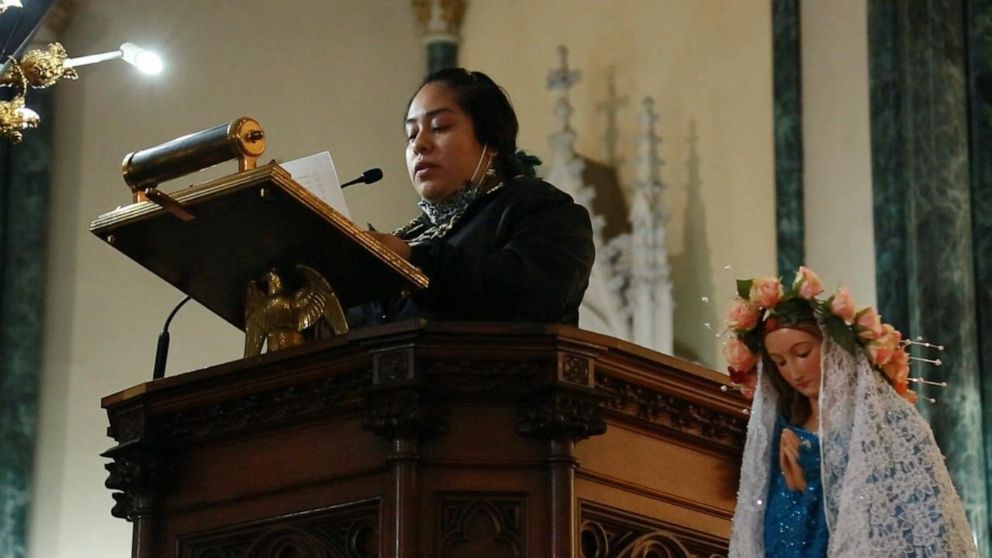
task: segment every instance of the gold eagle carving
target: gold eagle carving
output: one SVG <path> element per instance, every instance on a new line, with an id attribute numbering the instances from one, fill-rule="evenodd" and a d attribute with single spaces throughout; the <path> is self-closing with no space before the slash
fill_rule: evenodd
<path id="1" fill-rule="evenodd" d="M 304 340 L 303 332 L 324 320 L 337 336 L 348 332 L 348 327 L 343 310 L 336 294 L 320 273 L 306 266 L 296 265 L 296 269 L 303 281 L 303 286 L 291 293 L 285 292 L 284 281 L 275 269 L 269 271 L 264 278 L 265 288 L 260 288 L 256 281 L 250 281 L 247 290 L 245 312 L 245 357 L 259 355 L 265 343 L 269 352 L 301 344 Z"/>

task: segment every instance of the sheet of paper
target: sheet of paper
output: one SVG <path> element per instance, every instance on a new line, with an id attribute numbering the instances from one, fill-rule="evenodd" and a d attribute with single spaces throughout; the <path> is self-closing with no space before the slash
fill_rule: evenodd
<path id="1" fill-rule="evenodd" d="M 329 152 L 326 151 L 279 164 L 288 171 L 295 181 L 306 188 L 347 218 L 351 219 L 336 170 Z"/>

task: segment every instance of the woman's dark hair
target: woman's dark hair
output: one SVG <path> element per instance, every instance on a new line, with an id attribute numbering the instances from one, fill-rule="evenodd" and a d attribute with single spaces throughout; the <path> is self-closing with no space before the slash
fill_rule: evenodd
<path id="1" fill-rule="evenodd" d="M 460 109 L 473 120 L 476 139 L 482 144 L 486 145 L 498 155 L 494 158 L 497 172 L 503 177 L 511 177 L 524 172 L 516 155 L 516 139 L 519 127 L 517 117 L 505 91 L 484 73 L 457 68 L 449 68 L 437 71 L 425 77 L 417 92 L 427 85 L 433 83 L 440 83 L 450 88 Z M 413 98 L 407 104 L 408 111 Z"/>
<path id="2" fill-rule="evenodd" d="M 808 399 L 793 388 L 782 376 L 777 366 L 768 355 L 763 342 L 762 341 L 761 356 L 764 369 L 779 397 L 781 411 L 785 419 L 790 423 L 796 425 L 803 425 L 810 417 L 812 410 Z M 786 328 L 802 330 L 822 340 L 823 335 L 812 309 L 805 303 L 806 310 L 800 310 L 799 315 L 793 315 L 793 320 L 787 323 L 780 323 L 779 328 Z M 769 333 L 765 332 L 762 338 Z"/>

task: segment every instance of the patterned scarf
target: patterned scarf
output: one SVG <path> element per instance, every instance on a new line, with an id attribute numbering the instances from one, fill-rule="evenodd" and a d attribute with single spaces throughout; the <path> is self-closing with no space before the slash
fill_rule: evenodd
<path id="1" fill-rule="evenodd" d="M 433 202 L 422 198 L 418 203 L 426 218 L 418 217 L 391 233 L 405 240 L 412 246 L 416 245 L 428 240 L 443 238 L 454 228 L 470 205 L 477 200 L 490 195 L 503 187 L 503 181 L 493 186 L 488 188 L 483 185 L 472 187 L 467 186 L 450 197 L 440 202 Z"/>

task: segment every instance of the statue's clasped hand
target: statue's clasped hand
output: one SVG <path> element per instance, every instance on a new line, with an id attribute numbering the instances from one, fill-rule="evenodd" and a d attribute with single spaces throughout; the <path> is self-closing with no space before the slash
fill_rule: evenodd
<path id="1" fill-rule="evenodd" d="M 800 442 L 798 437 L 795 432 L 790 429 L 784 428 L 781 434 L 779 458 L 780 466 L 786 481 L 787 488 L 792 491 L 802 491 L 806 489 L 807 485 L 803 475 L 803 470 L 799 462 L 799 450 Z"/>

